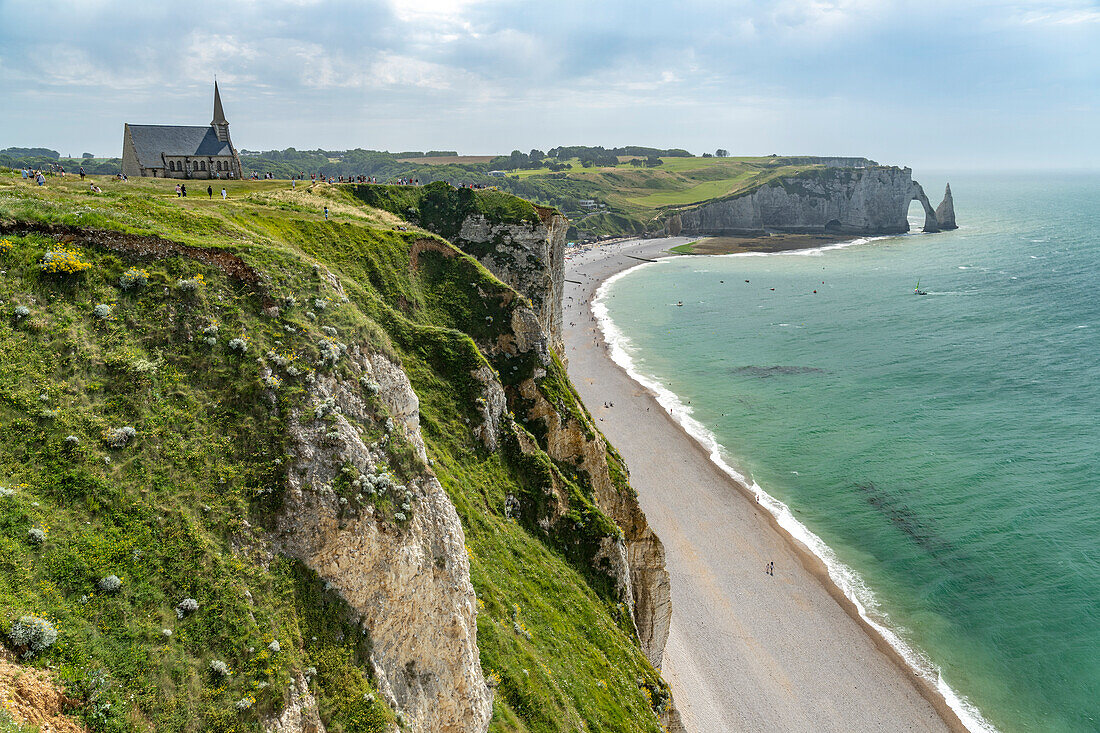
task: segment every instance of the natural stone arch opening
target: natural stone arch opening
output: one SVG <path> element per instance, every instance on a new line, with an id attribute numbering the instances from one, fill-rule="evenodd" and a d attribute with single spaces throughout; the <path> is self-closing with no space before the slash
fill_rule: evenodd
<path id="1" fill-rule="evenodd" d="M 826 233 L 843 233 L 843 223 L 838 219 L 832 219 L 826 223 L 824 229 Z"/>
<path id="2" fill-rule="evenodd" d="M 926 212 L 918 199 L 914 198 L 908 204 L 906 215 L 909 232 L 921 231 L 924 227 L 926 220 Z"/>
<path id="3" fill-rule="evenodd" d="M 910 207 L 910 211 L 912 208 L 912 202 L 919 202 L 924 213 L 924 218 L 923 231 L 928 233 L 941 231 L 936 214 L 920 184 L 914 182 Z"/>

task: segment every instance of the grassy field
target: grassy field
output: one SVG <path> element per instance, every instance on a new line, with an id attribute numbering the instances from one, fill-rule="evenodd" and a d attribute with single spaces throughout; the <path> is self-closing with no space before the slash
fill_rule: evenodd
<path id="1" fill-rule="evenodd" d="M 488 452 L 471 432 L 477 390 L 469 371 L 489 358 L 478 347 L 501 338 L 520 299 L 470 257 L 421 254 L 417 269 L 410 264 L 412 243 L 430 237 L 447 253 L 451 245 L 353 197 L 346 187 L 266 181 L 224 183 L 230 198 L 208 197 L 197 181 L 187 199 L 174 196 L 175 181 L 98 178 L 99 195 L 75 177 L 53 178 L 42 188 L 0 171 L 0 221 L 65 225 L 152 235 L 237 255 L 262 278 L 252 283 L 183 255 L 137 256 L 70 241 L 66 267 L 51 274 L 41 263 L 59 242 L 41 234 L 7 236 L 0 248 L 0 553 L 0 641 L 8 641 L 21 616 L 50 620 L 58 641 L 26 662 L 53 670 L 79 705 L 73 713 L 93 731 L 259 731 L 260 714 L 280 710 L 290 678 L 306 673 L 330 732 L 393 731 L 394 715 L 377 694 L 368 649 L 348 606 L 300 562 L 266 554 L 265 536 L 280 508 L 288 412 L 305 399 L 305 378 L 318 364 L 318 340 L 332 336 L 399 359 L 420 399 L 421 423 L 430 458 L 463 523 L 479 610 L 477 628 L 482 667 L 496 686 L 492 732 L 659 731 L 654 713 L 668 689 L 638 648 L 626 610 L 583 552 L 601 532 L 617 531 L 595 506 L 576 467 L 509 449 Z M 507 495 L 536 499 L 551 483 L 569 495 L 576 530 L 560 534 L 505 516 Z M 556 360 L 535 383 L 554 405 L 590 422 Z M 533 359 L 518 364 L 499 355 L 488 359 L 507 387 L 534 375 Z M 527 217 L 529 204 L 494 197 L 478 210 Z M 131 443 L 113 448 L 104 438 L 123 426 L 135 428 Z M 121 277 L 140 270 L 146 285 L 122 290 Z M 180 618 L 174 608 L 184 598 L 197 599 L 198 610 Z M 332 271 L 349 299 L 340 302 L 321 269 Z M 298 372 L 275 370 L 272 354 L 282 354 Z M 394 473 L 415 470 L 391 453 Z M 113 574 L 122 587 L 107 591 L 101 580 Z M 271 300 L 284 305 L 276 317 L 263 310 Z M 213 661 L 224 662 L 231 674 L 212 674 Z M 387 189 L 396 201 L 408 190 Z"/>
<path id="2" fill-rule="evenodd" d="M 528 198 L 557 206 L 573 219 L 582 233 L 607 234 L 639 233 L 662 228 L 664 219 L 672 210 L 752 190 L 782 176 L 795 175 L 814 167 L 784 158 L 702 158 L 662 157 L 662 165 L 652 168 L 639 167 L 623 161 L 617 166 L 583 168 L 575 159 L 571 170 L 555 173 L 546 168 L 511 172 L 500 186 Z M 594 199 L 606 206 L 606 216 L 584 218 L 590 213 L 579 206 L 579 200 Z"/>

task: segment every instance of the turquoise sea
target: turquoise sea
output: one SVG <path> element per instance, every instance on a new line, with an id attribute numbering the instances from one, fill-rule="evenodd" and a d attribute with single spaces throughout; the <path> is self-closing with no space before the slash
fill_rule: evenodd
<path id="1" fill-rule="evenodd" d="M 950 233 L 893 237 L 808 253 L 746 256 L 678 257 L 639 267 L 606 285 L 602 301 L 632 368 L 662 385 L 715 439 L 726 462 L 788 507 L 794 518 L 825 543 L 835 574 L 868 609 L 868 615 L 896 633 L 925 671 L 936 675 L 981 716 L 974 724 L 1004 731 L 1100 731 L 1100 174 L 917 174 L 937 203 L 945 180 L 951 180 L 960 230 Z M 925 297 L 913 293 L 918 278 Z"/>

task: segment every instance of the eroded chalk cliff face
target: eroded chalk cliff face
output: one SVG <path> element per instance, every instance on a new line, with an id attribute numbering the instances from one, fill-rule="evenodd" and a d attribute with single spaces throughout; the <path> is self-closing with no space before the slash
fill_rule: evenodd
<path id="1" fill-rule="evenodd" d="M 330 374 L 318 374 L 309 386 L 311 407 L 293 413 L 289 427 L 293 445 L 284 504 L 278 519 L 276 542 L 281 551 L 304 562 L 358 613 L 363 634 L 369 637 L 370 659 L 379 688 L 392 708 L 400 712 L 407 729 L 420 732 L 466 733 L 486 730 L 491 714 L 491 697 L 480 666 L 476 638 L 476 601 L 470 579 L 462 526 L 450 499 L 429 468 L 420 432 L 418 400 L 404 372 L 384 355 L 367 353 L 354 346 L 348 351 L 348 362 L 357 378 L 342 380 Z M 411 452 L 413 465 L 398 474 L 391 465 L 392 455 Z M 375 441 L 364 437 L 382 432 Z"/>
<path id="2" fill-rule="evenodd" d="M 476 256 L 482 264 L 502 281 L 530 299 L 551 342 L 551 347 L 560 354 L 564 352 L 562 329 L 562 306 L 565 239 L 568 228 L 568 220 L 555 210 L 536 206 L 539 216 L 539 223 L 525 222 L 521 223 L 495 222 L 480 214 L 471 215 L 463 221 L 455 243 Z"/>
<path id="3" fill-rule="evenodd" d="M 423 464 L 414 476 L 402 476 L 394 500 L 362 492 L 363 481 L 376 486 L 396 445 L 407 441 L 422 464 L 428 461 L 418 427 L 416 398 L 402 369 L 379 355 L 349 351 L 350 364 L 361 376 L 347 382 L 320 374 L 310 387 L 314 410 L 296 414 L 290 425 L 296 448 L 279 528 L 280 548 L 313 569 L 361 615 L 379 688 L 413 731 L 483 731 L 493 708 L 478 661 L 474 600 L 458 517 L 441 485 Z M 641 649 L 654 668 L 661 665 L 671 617 L 670 583 L 661 542 L 651 530 L 629 484 L 626 468 L 595 426 L 565 374 L 561 323 L 566 219 L 554 210 L 537 207 L 497 214 L 466 191 L 437 187 L 420 191 L 404 212 L 423 226 L 441 234 L 522 296 L 509 292 L 487 327 L 471 334 L 484 362 L 468 373 L 481 392 L 474 406 L 478 420 L 467 420 L 472 437 L 526 474 L 525 490 L 509 496 L 504 511 L 578 567 L 596 590 L 621 602 L 623 621 L 634 629 Z M 434 257 L 457 262 L 458 254 L 439 241 L 424 239 L 411 247 L 410 267 L 418 270 Z M 651 688 L 654 711 L 672 731 L 679 723 L 666 685 Z M 365 440 L 381 409 L 394 422 L 382 440 Z M 358 195 L 401 211 L 401 206 L 366 188 Z M 377 404 L 361 393 L 364 380 L 375 388 Z"/>
<path id="4" fill-rule="evenodd" d="M 745 193 L 707 203 L 680 213 L 684 233 L 692 235 L 723 235 L 756 234 L 769 231 L 871 235 L 901 234 L 910 230 L 907 215 L 910 202 L 917 199 L 925 210 L 924 232 L 933 232 L 955 227 L 950 192 L 941 207 L 942 216 L 933 209 L 920 184 L 912 180 L 911 169 L 881 166 L 850 168 L 815 168 L 794 176 L 783 177 Z"/>

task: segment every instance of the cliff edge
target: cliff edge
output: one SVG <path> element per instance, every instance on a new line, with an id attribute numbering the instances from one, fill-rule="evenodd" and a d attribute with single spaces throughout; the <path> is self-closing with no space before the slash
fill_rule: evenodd
<path id="1" fill-rule="evenodd" d="M 374 186 L 387 207 L 368 205 L 352 185 L 285 188 L 266 182 L 237 182 L 228 201 L 180 201 L 161 180 L 97 181 L 103 192 L 92 197 L 76 180 L 36 187 L 0 171 L 0 348 L 8 355 L 0 376 L 0 545 L 9 561 L 0 568 L 0 641 L 26 666 L 63 668 L 70 715 L 91 730 L 407 731 L 658 731 L 676 721 L 669 690 L 658 671 L 668 626 L 668 579 L 661 546 L 638 508 L 622 462 L 594 426 L 566 376 L 559 355 L 562 221 L 555 213 L 503 194 Z"/>
<path id="2" fill-rule="evenodd" d="M 888 166 L 867 165 L 858 167 L 819 166 L 794 175 L 781 177 L 735 195 L 671 213 L 669 217 L 679 216 L 683 233 L 690 235 L 756 235 L 766 232 L 825 233 L 867 236 L 898 234 L 909 232 L 908 211 L 911 200 L 920 201 L 925 213 L 924 232 L 933 232 L 956 228 L 950 187 L 938 210 L 933 209 L 922 187 L 911 176 L 911 169 Z"/>

